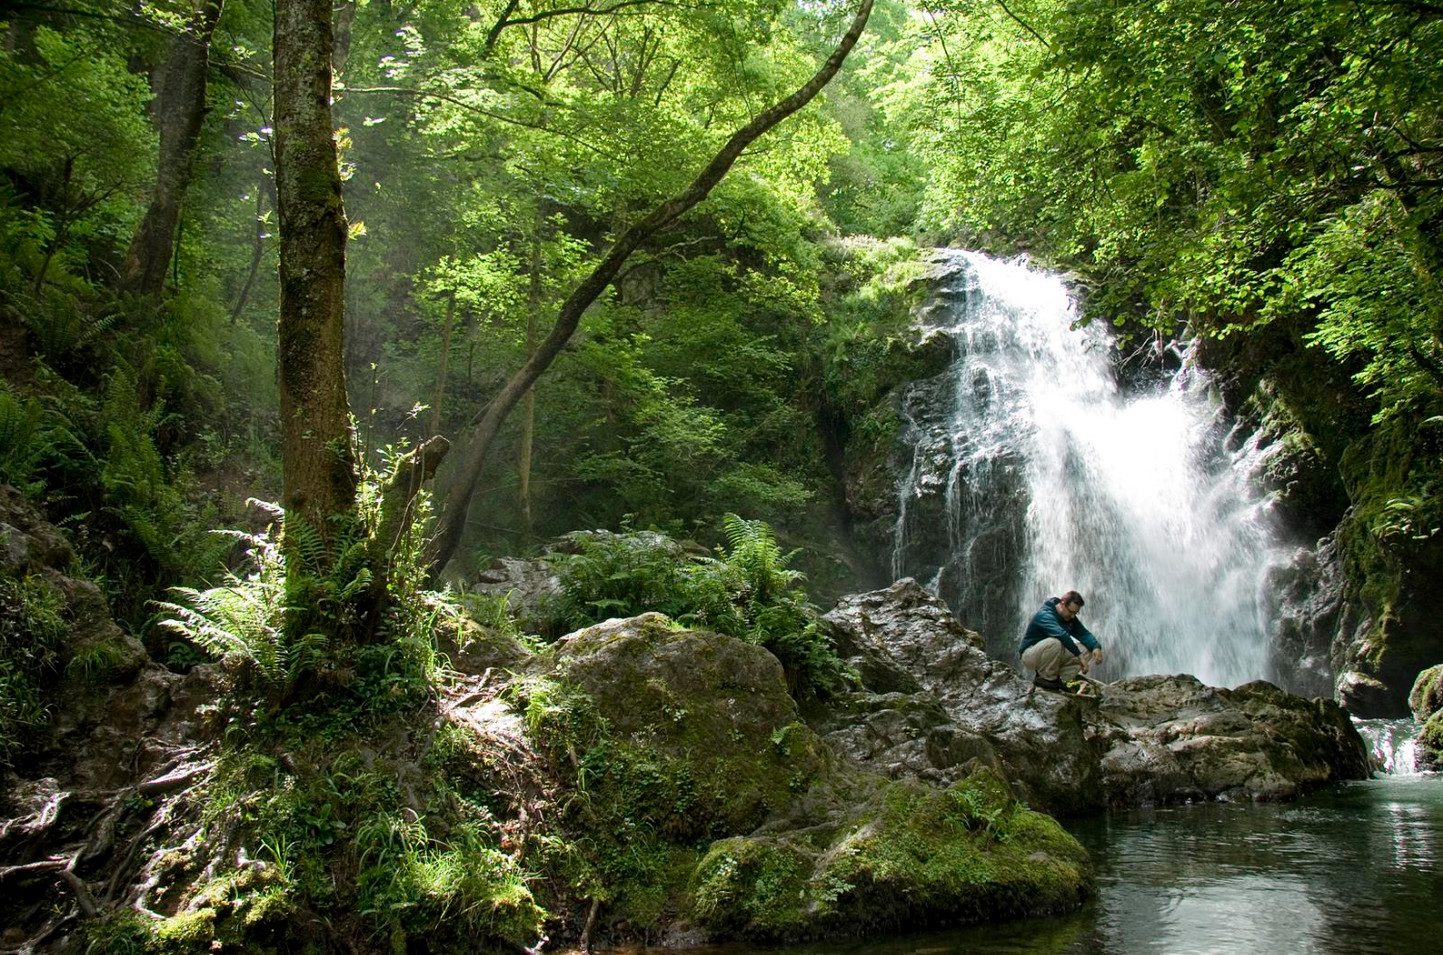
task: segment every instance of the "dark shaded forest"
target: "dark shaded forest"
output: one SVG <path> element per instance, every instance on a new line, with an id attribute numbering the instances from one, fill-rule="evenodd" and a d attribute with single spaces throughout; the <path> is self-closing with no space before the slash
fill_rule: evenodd
<path id="1" fill-rule="evenodd" d="M 99 708 L 147 666 L 202 700 L 149 783 L 96 785 L 1 845 L 5 944 L 68 951 L 538 951 L 544 933 L 585 947 L 604 922 L 612 940 L 647 939 L 687 913 L 715 938 L 807 935 L 698 860 L 712 841 L 751 830 L 693 823 L 693 763 L 660 763 L 611 724 L 627 701 L 597 702 L 558 664 L 500 687 L 484 682 L 574 629 L 647 611 L 766 650 L 781 669 L 786 706 L 820 704 L 858 680 L 817 608 L 845 592 L 891 584 L 886 558 L 853 533 L 860 472 L 886 483 L 900 386 L 940 370 L 912 328 L 930 248 L 950 245 L 1032 260 L 1069 274 L 1090 321 L 1111 326 L 1119 368 L 1194 342 L 1226 413 L 1287 448 L 1268 477 L 1301 538 L 1335 541 L 1349 599 L 1369 612 L 1331 661 L 1343 701 L 1402 710 L 1415 673 L 1443 656 L 1429 604 L 1443 543 L 1443 7 L 1406 0 L 877 0 L 795 3 L 766 0 L 45 0 L 0 8 L 0 475 L 4 561 L 0 566 L 0 793 L 19 807 L 66 753 L 57 714 L 83 697 Z M 1063 833 L 978 776 L 956 833 L 1073 858 Z M 471 589 L 495 560 L 546 558 L 561 580 L 544 614 Z M 443 716 L 465 694 L 488 694 L 526 726 L 526 747 Z M 805 785 L 746 764 L 755 790 L 710 795 L 718 805 L 775 804 Z M 829 763 L 781 723 L 767 745 L 821 778 Z M 1075 888 L 1061 867 L 1036 889 L 1065 909 Z M 871 800 L 855 780 L 827 785 L 838 806 Z M 468 678 L 452 668 L 472 644 L 488 648 Z M 20 900 L 59 889 L 62 907 Z"/>

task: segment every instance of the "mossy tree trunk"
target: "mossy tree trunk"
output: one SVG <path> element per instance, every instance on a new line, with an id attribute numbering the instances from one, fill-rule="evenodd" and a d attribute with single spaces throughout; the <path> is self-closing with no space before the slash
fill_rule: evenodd
<path id="1" fill-rule="evenodd" d="M 345 249 L 347 233 L 331 111 L 332 31 L 330 0 L 276 0 L 274 27 L 275 141 L 280 253 L 280 306 L 277 360 L 283 442 L 283 503 L 288 519 L 287 540 L 292 540 L 298 519 L 330 544 L 336 524 L 355 515 L 357 478 L 356 459 L 343 364 Z"/>
<path id="2" fill-rule="evenodd" d="M 122 285 L 143 295 L 158 295 L 163 290 L 166 270 L 171 261 L 182 201 L 190 180 L 205 113 L 210 44 L 222 11 L 223 0 L 200 0 L 185 30 L 170 45 L 158 95 L 156 116 L 160 139 L 156 182 L 149 207 L 131 242 L 122 271 Z"/>

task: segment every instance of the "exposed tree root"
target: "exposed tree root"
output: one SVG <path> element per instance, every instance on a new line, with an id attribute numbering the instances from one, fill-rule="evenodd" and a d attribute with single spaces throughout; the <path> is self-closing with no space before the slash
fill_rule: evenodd
<path id="1" fill-rule="evenodd" d="M 145 778 L 131 786 L 103 790 L 63 789 L 51 778 L 32 781 L 16 801 L 30 800 L 31 811 L 18 813 L 0 823 L 0 844 L 8 857 L 29 860 L 0 868 L 0 897 L 5 897 L 6 916 L 12 927 L 1 953 L 38 951 L 60 933 L 74 931 L 79 924 L 117 908 L 130 908 L 157 919 L 166 917 L 148 908 L 145 895 L 160 882 L 161 861 L 175 850 L 170 847 L 151 849 L 152 840 L 164 834 L 186 815 L 195 791 L 208 779 L 215 763 L 198 757 L 209 747 L 176 748 Z M 57 892 L 70 903 L 37 924 L 33 920 L 53 904 Z M 201 833 L 197 826 L 186 841 L 193 846 Z M 141 740 L 154 746 L 159 741 Z"/>

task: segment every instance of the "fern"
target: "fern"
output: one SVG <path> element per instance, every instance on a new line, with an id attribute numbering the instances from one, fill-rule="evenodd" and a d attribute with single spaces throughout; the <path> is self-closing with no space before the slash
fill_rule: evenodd
<path id="1" fill-rule="evenodd" d="M 117 322 L 119 314 L 92 316 L 81 302 L 72 295 L 51 287 L 39 298 L 12 296 L 15 306 L 22 311 L 32 339 L 41 355 L 52 364 L 76 361 L 76 353 L 100 340 Z"/>
<path id="2" fill-rule="evenodd" d="M 559 610 L 569 625 L 584 626 L 609 616 L 631 616 L 647 611 L 658 611 L 683 624 L 731 635 L 766 648 L 782 662 L 791 689 L 798 695 L 824 694 L 838 689 L 851 679 L 800 585 L 805 575 L 788 566 L 798 551 L 783 552 L 767 523 L 727 514 L 722 523 L 729 547 L 714 558 L 690 558 L 678 543 L 657 532 L 577 535 L 578 554 L 554 556 L 562 588 Z"/>
<path id="3" fill-rule="evenodd" d="M 787 566 L 799 551 L 783 553 L 769 525 L 759 520 L 747 520 L 731 512 L 723 516 L 723 529 L 731 549 L 724 561 L 741 573 L 750 592 L 751 600 L 764 605 L 806 579 L 804 574 Z"/>
<path id="4" fill-rule="evenodd" d="M 203 591 L 184 587 L 172 588 L 183 603 L 162 602 L 157 605 L 172 616 L 159 622 L 158 626 L 186 638 L 225 664 L 247 663 L 253 665 L 271 689 L 285 689 L 299 674 L 298 663 L 304 664 L 314 656 L 315 645 L 288 647 L 282 635 L 285 601 L 285 570 L 277 546 L 267 538 L 231 533 L 249 542 L 248 555 L 254 560 L 255 570 L 244 580 L 230 572 L 224 585 Z"/>
<path id="5" fill-rule="evenodd" d="M 84 449 L 71 429 L 69 421 L 62 416 L 44 408 L 38 400 L 26 400 L 13 393 L 7 383 L 0 379 L 0 482 L 13 485 L 28 495 L 38 494 L 46 482 L 38 478 L 38 473 L 48 465 L 63 462 L 76 452 L 84 453 Z"/>

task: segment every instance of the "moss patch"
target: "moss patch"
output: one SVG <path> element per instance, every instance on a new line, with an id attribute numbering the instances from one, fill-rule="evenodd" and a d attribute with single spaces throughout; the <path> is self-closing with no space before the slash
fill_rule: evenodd
<path id="1" fill-rule="evenodd" d="M 1421 671 L 1417 676 L 1409 696 L 1409 705 L 1415 719 L 1422 721 L 1428 721 L 1435 715 L 1443 711 L 1443 663 Z"/>
<path id="2" fill-rule="evenodd" d="M 1018 804 L 998 777 L 982 770 L 942 791 L 909 781 L 888 784 L 873 803 L 823 835 L 817 833 L 750 836 L 715 842 L 697 869 L 693 917 L 714 932 L 779 942 L 828 935 L 897 930 L 1066 911 L 1078 906 L 1091 887 L 1091 872 L 1084 850 L 1053 821 Z"/>
<path id="3" fill-rule="evenodd" d="M 1443 712 L 1437 712 L 1425 723 L 1418 739 L 1417 768 L 1422 770 L 1443 771 Z"/>

